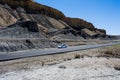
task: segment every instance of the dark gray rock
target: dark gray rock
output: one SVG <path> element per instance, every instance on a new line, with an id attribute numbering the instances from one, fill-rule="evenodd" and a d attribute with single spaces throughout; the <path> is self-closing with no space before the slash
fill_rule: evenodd
<path id="1" fill-rule="evenodd" d="M 19 22 L 18 25 L 20 25 L 22 27 L 26 27 L 29 31 L 34 32 L 38 32 L 39 31 L 38 28 L 37 23 L 34 21 L 21 21 L 23 22 Z"/>
<path id="2" fill-rule="evenodd" d="M 66 66 L 62 65 L 60 66 L 59 67 L 59 68 L 64 69 L 66 69 Z"/>

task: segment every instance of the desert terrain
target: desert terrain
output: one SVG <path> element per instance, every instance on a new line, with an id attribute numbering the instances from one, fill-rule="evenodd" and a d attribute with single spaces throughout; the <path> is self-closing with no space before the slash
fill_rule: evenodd
<path id="1" fill-rule="evenodd" d="M 13 56 L 17 54 L 11 54 L 12 53 L 16 53 L 20 56 L 23 55 L 16 52 L 24 53 L 25 55 L 37 53 L 38 55 L 40 52 L 35 52 L 35 50 L 39 51 L 40 49 L 42 53 L 46 54 L 45 53 L 43 50 L 53 49 L 61 50 L 57 47 L 61 44 L 63 44 L 67 45 L 66 49 L 71 49 L 70 47 L 74 46 L 77 48 L 82 46 L 83 45 L 95 45 L 120 42 L 120 36 L 112 35 L 108 35 L 105 29 L 99 29 L 92 23 L 83 19 L 79 18 L 73 18 L 66 15 L 60 11 L 56 9 L 46 5 L 35 2 L 35 0 L 0 0 L 0 80 L 120 80 L 120 44 L 98 48 L 83 50 L 79 50 L 70 52 L 70 51 L 62 53 L 51 54 L 35 56 L 31 56 L 19 58 L 12 60 L 2 61 L 2 58 Z M 25 54 L 24 50 L 28 52 Z M 64 49 L 60 49 L 63 50 L 66 48 L 62 48 Z"/>
<path id="2" fill-rule="evenodd" d="M 119 80 L 120 78 L 120 57 L 120 45 L 114 45 L 112 46 L 106 47 L 93 49 L 81 51 L 72 52 L 60 54 L 50 55 L 35 57 L 21 59 L 15 60 L 10 61 L 0 62 L 0 79 L 3 80 L 24 80 L 69 80 L 107 80 L 105 79 L 114 80 Z"/>

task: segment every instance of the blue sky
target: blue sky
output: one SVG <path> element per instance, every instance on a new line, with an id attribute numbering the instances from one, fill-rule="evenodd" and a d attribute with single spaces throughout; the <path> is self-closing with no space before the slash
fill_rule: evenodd
<path id="1" fill-rule="evenodd" d="M 81 18 L 89 22 L 93 23 L 94 26 L 98 28 L 105 29 L 107 32 L 107 34 L 116 35 L 120 35 L 120 0 L 35 0 L 35 1 L 40 3 L 57 9 L 63 12 L 66 16 L 76 18 Z"/>

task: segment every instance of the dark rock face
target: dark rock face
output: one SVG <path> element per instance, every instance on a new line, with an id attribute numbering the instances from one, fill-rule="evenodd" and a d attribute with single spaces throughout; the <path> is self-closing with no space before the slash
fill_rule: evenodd
<path id="1" fill-rule="evenodd" d="M 25 44 L 29 49 L 35 48 L 34 44 L 28 39 L 26 39 Z"/>
<path id="2" fill-rule="evenodd" d="M 31 21 L 26 21 L 19 19 L 21 20 L 19 20 L 15 23 L 13 24 L 8 26 L 8 29 L 10 27 L 14 27 L 19 26 L 25 28 L 29 29 L 28 30 L 28 31 L 33 32 L 39 32 L 39 31 L 38 27 L 37 22 L 30 20 Z"/>
<path id="3" fill-rule="evenodd" d="M 17 22 L 4 28 L 1 28 L 0 31 L 0 39 L 3 38 L 35 38 L 46 39 L 46 38 L 42 31 L 39 30 L 38 27 L 37 23 L 34 21 L 17 21 Z"/>
<path id="4" fill-rule="evenodd" d="M 22 27 L 27 27 L 28 30 L 32 32 L 39 32 L 37 24 L 35 21 L 23 21 L 25 22 L 21 22 L 18 24 Z"/>

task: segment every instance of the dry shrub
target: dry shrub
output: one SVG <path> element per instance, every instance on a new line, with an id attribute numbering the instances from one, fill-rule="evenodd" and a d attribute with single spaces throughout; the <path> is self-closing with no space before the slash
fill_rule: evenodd
<path id="1" fill-rule="evenodd" d="M 104 54 L 109 55 L 113 55 L 113 52 L 111 51 L 105 51 Z"/>
<path id="2" fill-rule="evenodd" d="M 98 55 L 98 57 L 109 57 L 120 58 L 120 45 L 118 44 L 119 45 L 114 45 L 102 48 L 101 48 L 99 52 L 102 54 Z"/>
<path id="3" fill-rule="evenodd" d="M 80 58 L 81 57 L 80 54 L 76 54 L 75 57 L 76 58 Z"/>
<path id="4" fill-rule="evenodd" d="M 119 70 L 120 72 L 120 66 L 115 66 L 114 68 L 115 70 Z"/>

